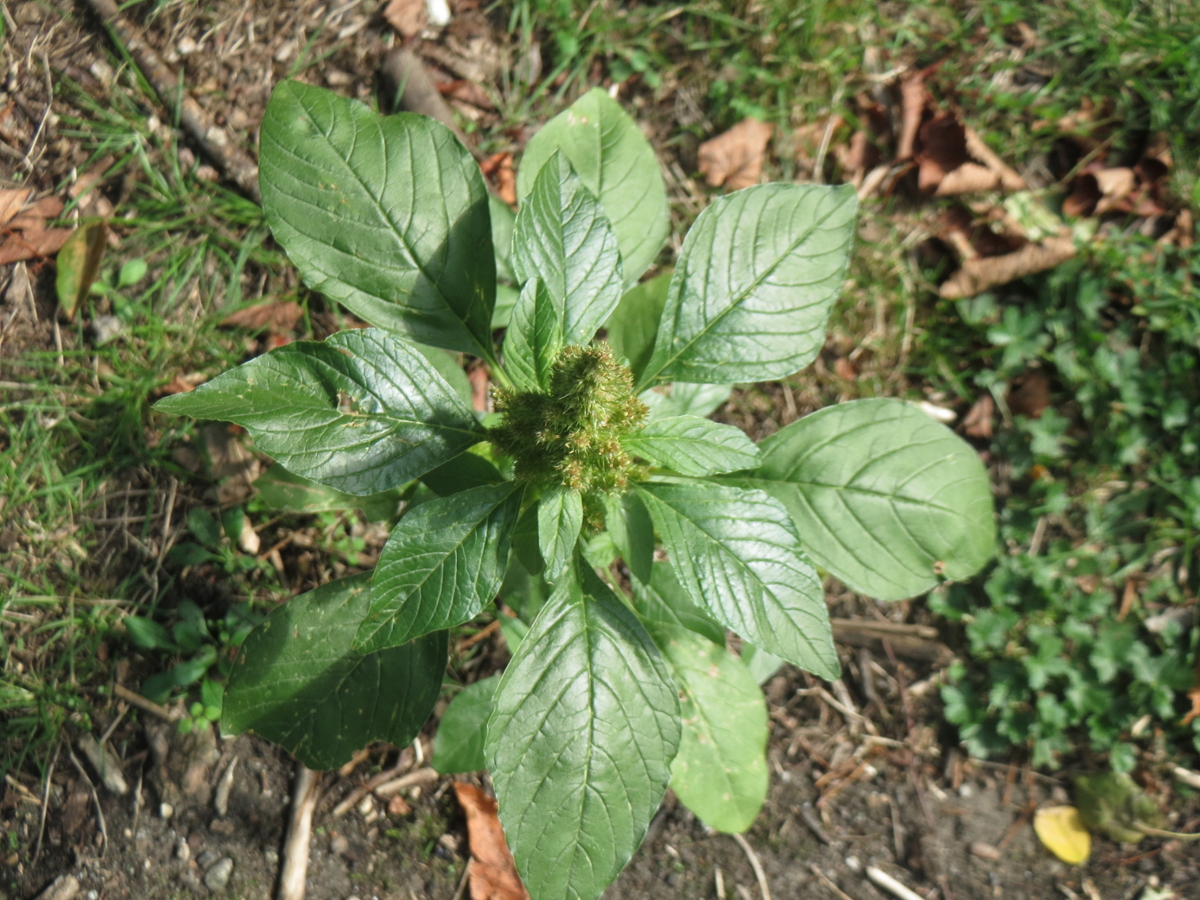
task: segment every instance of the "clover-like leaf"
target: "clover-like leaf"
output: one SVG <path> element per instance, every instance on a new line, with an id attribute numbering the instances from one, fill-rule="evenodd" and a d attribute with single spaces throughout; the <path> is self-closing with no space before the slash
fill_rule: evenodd
<path id="1" fill-rule="evenodd" d="M 633 119 L 601 89 L 593 89 L 540 129 L 528 143 L 518 169 L 517 192 L 522 205 L 533 189 L 536 177 L 556 150 L 564 155 L 587 189 L 598 199 L 616 235 L 624 271 L 625 285 L 632 286 L 655 260 L 669 233 L 669 210 L 664 182 L 653 150 Z"/>
<path id="2" fill-rule="evenodd" d="M 779 502 L 762 491 L 694 483 L 646 483 L 637 487 L 655 523 L 680 582 L 696 604 L 743 637 L 801 667 L 827 678 L 838 678 L 839 667 L 820 580 L 804 556 L 793 522 Z"/>
<path id="3" fill-rule="evenodd" d="M 229 734 L 253 732 L 284 747 L 312 769 L 322 770 L 339 767 L 373 740 L 405 745 L 421 730 L 438 696 L 447 657 L 446 633 L 433 633 L 406 645 L 363 654 L 352 647 L 357 626 L 370 604 L 370 573 L 336 580 L 278 606 L 247 637 L 226 686 L 222 714 L 222 730 Z"/>
<path id="4" fill-rule="evenodd" d="M 234 422 L 247 428 L 259 449 L 296 474 L 347 493 L 366 496 L 398 486 L 450 460 L 486 435 L 472 413 L 422 354 L 394 336 L 375 328 L 339 333 L 322 342 L 295 342 L 270 352 L 221 375 L 193 391 L 165 397 L 155 407 L 168 412 Z"/>
<path id="5" fill-rule="evenodd" d="M 381 117 L 360 102 L 296 81 L 284 81 L 273 92 L 261 127 L 260 182 L 264 211 L 273 234 L 297 266 L 306 283 L 372 324 L 405 334 L 424 344 L 488 356 L 491 348 L 491 318 L 496 292 L 496 274 L 486 187 L 474 159 L 448 128 L 428 117 L 404 112 Z"/>
<path id="6" fill-rule="evenodd" d="M 510 536 L 520 510 L 521 487 L 511 481 L 495 485 L 484 485 L 422 503 L 401 519 L 385 545 L 373 577 L 371 605 L 358 630 L 355 647 L 362 650 L 377 650 L 400 645 L 433 631 L 449 628 L 472 619 L 494 598 L 502 582 L 508 556 Z"/>
<path id="7" fill-rule="evenodd" d="M 823 346 L 828 318 L 848 266 L 857 202 L 853 186 L 767 184 L 742 190 L 713 201 L 700 215 L 686 237 L 670 286 L 653 354 L 638 382 L 640 390 L 660 380 L 708 383 L 760 381 L 788 376 L 809 364 Z"/>
<path id="8" fill-rule="evenodd" d="M 660 653 L 639 620 L 587 569 L 585 590 L 574 577 L 565 580 L 542 609 L 502 677 L 488 729 L 486 752 L 500 807 L 500 817 L 521 876 L 531 895 L 541 900 L 595 900 L 616 876 L 640 843 L 664 793 L 680 736 L 679 707 L 674 686 Z"/>
<path id="9" fill-rule="evenodd" d="M 795 521 L 810 559 L 855 589 L 878 599 L 896 600 L 924 593 L 944 578 L 961 579 L 976 573 L 994 553 L 993 502 L 986 470 L 973 449 L 950 430 L 912 406 L 894 400 L 868 399 L 831 406 L 790 424 L 761 443 L 762 462 L 750 479 L 738 477 L 736 483 L 763 489 L 783 503 Z"/>

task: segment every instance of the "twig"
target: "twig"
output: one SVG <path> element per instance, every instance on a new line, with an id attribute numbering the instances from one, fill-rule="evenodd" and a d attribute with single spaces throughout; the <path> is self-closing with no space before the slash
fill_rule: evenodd
<path id="1" fill-rule="evenodd" d="M 75 767 L 88 786 L 95 806 L 102 839 L 102 849 L 100 855 L 101 860 L 106 853 L 109 841 L 107 833 L 106 824 L 99 798 L 94 784 L 73 752 L 68 745 L 69 757 Z"/>
<path id="2" fill-rule="evenodd" d="M 426 767 L 379 785 L 374 789 L 374 793 L 382 797 L 394 794 L 409 787 L 437 780 L 441 776 L 431 767 Z"/>
<path id="3" fill-rule="evenodd" d="M 833 842 L 829 835 L 825 832 L 819 820 L 815 814 L 811 802 L 805 801 L 801 806 L 797 807 L 793 806 L 792 809 L 801 819 L 819 841 L 830 846 Z"/>
<path id="4" fill-rule="evenodd" d="M 236 183 L 246 195 L 256 203 L 262 203 L 258 188 L 258 167 L 243 151 L 231 142 L 226 131 L 216 126 L 183 86 L 183 80 L 165 64 L 154 49 L 142 39 L 136 28 L 122 17 L 114 0 L 86 0 L 89 6 L 108 28 L 116 40 L 130 55 L 166 108 L 172 108 L 178 102 L 181 126 L 224 175 Z"/>
<path id="5" fill-rule="evenodd" d="M 876 867 L 868 866 L 866 870 L 867 878 L 878 887 L 890 893 L 901 900 L 925 900 L 921 896 L 905 886 L 894 878 Z"/>
<path id="6" fill-rule="evenodd" d="M 465 895 L 471 868 L 471 863 L 469 860 L 454 894 L 452 900 L 460 900 Z"/>
<path id="7" fill-rule="evenodd" d="M 333 818 L 339 818 L 347 813 L 365 796 L 395 777 L 398 773 L 411 764 L 411 760 L 402 755 L 399 760 L 393 768 L 380 772 L 362 784 L 352 790 L 333 810 L 331 814 Z"/>
<path id="8" fill-rule="evenodd" d="M 27 150 L 21 162 L 27 170 L 33 170 L 33 158 L 34 152 L 41 137 L 46 123 L 50 115 L 54 96 L 52 79 L 47 55 L 42 54 L 42 60 L 44 71 L 45 86 L 47 91 L 47 98 L 46 105 Z"/>
<path id="9" fill-rule="evenodd" d="M 715 872 L 715 888 L 717 896 L 717 900 L 726 900 L 727 895 L 726 894 L 723 875 L 721 868 L 717 865 Z"/>
<path id="10" fill-rule="evenodd" d="M 177 721 L 180 717 L 178 711 L 165 708 L 117 683 L 113 688 L 115 695 L 126 702 L 167 721 L 172 722 Z"/>
<path id="11" fill-rule="evenodd" d="M 733 833 L 732 837 L 739 845 L 747 857 L 751 865 L 758 883 L 763 900 L 773 900 L 771 895 L 765 873 L 755 852 L 742 834 Z"/>
<path id="12" fill-rule="evenodd" d="M 500 620 L 497 619 L 492 622 L 472 635 L 462 640 L 458 645 L 458 652 L 461 652 L 494 633 L 500 628 Z"/>
<path id="13" fill-rule="evenodd" d="M 42 845 L 48 809 L 48 803 L 51 781 L 61 748 L 61 736 L 57 743 L 45 777 L 44 791 L 41 806 L 38 835 L 35 851 L 30 866 L 35 865 L 40 856 Z"/>
<path id="14" fill-rule="evenodd" d="M 277 900 L 303 900 L 306 888 L 306 876 L 310 852 L 312 817 L 316 805 L 319 774 L 297 761 L 295 783 L 293 787 L 291 815 L 282 854 L 282 862 Z"/>
<path id="15" fill-rule="evenodd" d="M 810 870 L 841 900 L 854 900 L 845 893 L 819 868 L 814 863 L 809 863 Z"/>

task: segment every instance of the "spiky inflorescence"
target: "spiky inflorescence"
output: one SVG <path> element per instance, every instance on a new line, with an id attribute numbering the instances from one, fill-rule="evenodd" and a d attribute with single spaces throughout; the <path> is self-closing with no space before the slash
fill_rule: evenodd
<path id="1" fill-rule="evenodd" d="M 635 397 L 630 369 L 618 362 L 607 345 L 565 347 L 553 364 L 547 393 L 496 390 L 496 410 L 504 415 L 503 423 L 489 432 L 495 449 L 514 458 L 516 479 L 542 485 L 560 484 L 584 492 L 611 492 L 623 489 L 635 464 L 621 446 L 621 438 L 642 426 L 648 409 Z"/>

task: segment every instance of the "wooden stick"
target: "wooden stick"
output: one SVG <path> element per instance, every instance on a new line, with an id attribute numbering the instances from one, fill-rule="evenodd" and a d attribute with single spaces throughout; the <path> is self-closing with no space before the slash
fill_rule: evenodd
<path id="1" fill-rule="evenodd" d="M 922 897 L 883 871 L 873 866 L 868 866 L 865 871 L 869 880 L 878 887 L 890 893 L 901 900 L 925 900 Z"/>
<path id="2" fill-rule="evenodd" d="M 303 900 L 306 890 L 306 876 L 310 852 L 312 817 L 316 805 L 319 774 L 297 761 L 295 782 L 293 787 L 291 815 L 282 854 L 282 863 L 277 900 Z"/>
<path id="3" fill-rule="evenodd" d="M 819 868 L 814 864 L 810 863 L 809 868 L 829 889 L 835 893 L 839 900 L 853 900 L 845 893 Z"/>
<path id="4" fill-rule="evenodd" d="M 113 693 L 120 699 L 143 710 L 170 722 L 174 722 L 181 718 L 178 711 L 170 710 L 130 690 L 119 684 L 114 684 Z"/>
<path id="5" fill-rule="evenodd" d="M 750 862 L 759 886 L 763 900 L 772 900 L 768 883 L 763 869 L 756 853 L 746 840 L 743 835 L 735 833 L 731 837 L 738 843 Z"/>
<path id="6" fill-rule="evenodd" d="M 258 166 L 231 139 L 227 132 L 215 124 L 184 88 L 182 78 L 168 67 L 153 48 L 144 40 L 134 26 L 122 17 L 114 0 L 87 0 L 88 5 L 110 31 L 115 40 L 129 53 L 166 108 L 172 109 L 178 101 L 182 127 L 223 174 L 238 185 L 242 192 L 256 203 L 262 204 L 258 186 Z"/>

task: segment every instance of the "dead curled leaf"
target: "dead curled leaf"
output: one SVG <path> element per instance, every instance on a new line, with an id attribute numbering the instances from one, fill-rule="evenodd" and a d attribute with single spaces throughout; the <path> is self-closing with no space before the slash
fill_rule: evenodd
<path id="1" fill-rule="evenodd" d="M 2 188 L 0 192 L 0 227 L 10 221 L 23 206 L 31 192 L 31 188 Z"/>
<path id="2" fill-rule="evenodd" d="M 416 37 L 425 27 L 427 20 L 426 4 L 424 0 L 390 0 L 383 13 L 385 19 L 403 38 L 408 39 Z"/>
<path id="3" fill-rule="evenodd" d="M 767 145 L 773 133 L 773 126 L 753 119 L 745 119 L 726 132 L 700 145 L 698 156 L 699 171 L 704 174 L 709 185 L 715 187 L 726 186 L 728 190 L 738 190 L 760 182 Z"/>
<path id="4" fill-rule="evenodd" d="M 277 300 L 260 303 L 237 310 L 225 317 L 220 324 L 224 326 L 245 328 L 251 330 L 258 330 L 267 328 L 278 331 L 292 331 L 303 315 L 302 307 L 294 301 L 283 301 Z"/>
<path id="5" fill-rule="evenodd" d="M 918 183 L 923 191 L 933 191 L 937 197 L 1000 189 L 1011 191 L 1025 190 L 1027 186 L 1023 178 L 1000 159 L 970 127 L 964 125 L 953 113 L 943 113 L 924 123 L 919 130 L 920 150 L 916 157 L 919 166 Z"/>
<path id="6" fill-rule="evenodd" d="M 498 817 L 496 801 L 479 788 L 462 782 L 455 782 L 453 786 L 457 797 L 467 817 L 468 838 L 472 859 L 469 865 L 470 900 L 529 900 L 529 896 L 519 878 Z"/>
<path id="7" fill-rule="evenodd" d="M 981 439 L 990 439 L 993 435 L 993 422 L 995 411 L 995 403 L 990 393 L 984 393 L 976 400 L 968 412 L 962 423 L 963 433 L 970 437 Z"/>
<path id="8" fill-rule="evenodd" d="M 1070 237 L 1051 237 L 1035 243 L 1030 243 L 1013 252 L 999 256 L 974 258 L 964 261 L 960 269 L 941 285 L 940 296 L 947 299 L 961 299 L 974 296 L 992 287 L 998 286 L 1032 274 L 1050 269 L 1075 256 L 1075 243 Z"/>
<path id="9" fill-rule="evenodd" d="M 928 95 L 925 85 L 924 71 L 920 71 L 903 80 L 900 87 L 901 99 L 901 128 L 897 151 L 897 160 L 903 160 L 912 158 L 916 139 L 922 120 Z"/>
<path id="10" fill-rule="evenodd" d="M 481 171 L 494 185 L 497 197 L 510 206 L 515 206 L 517 202 L 515 170 L 513 164 L 513 155 L 509 152 L 499 152 L 488 157 L 480 162 Z"/>

